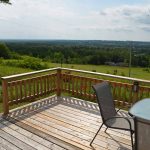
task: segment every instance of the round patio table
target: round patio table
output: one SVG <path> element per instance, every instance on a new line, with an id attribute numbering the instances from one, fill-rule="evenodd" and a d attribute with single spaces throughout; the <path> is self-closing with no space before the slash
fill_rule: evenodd
<path id="1" fill-rule="evenodd" d="M 150 148 L 150 98 L 146 98 L 136 103 L 130 108 L 129 113 L 132 117 L 133 115 L 134 120 L 135 132 L 135 150 L 149 150 Z"/>

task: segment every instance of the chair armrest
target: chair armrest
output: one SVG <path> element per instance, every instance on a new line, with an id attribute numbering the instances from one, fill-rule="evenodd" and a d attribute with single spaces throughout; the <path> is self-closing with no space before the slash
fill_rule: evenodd
<path id="1" fill-rule="evenodd" d="M 112 119 L 118 119 L 116 118 L 120 119 L 118 118 L 122 119 L 125 119 L 128 123 L 131 131 L 133 131 L 132 128 L 131 122 L 128 117 L 119 116 L 116 116 L 109 118 L 104 121 L 106 122 Z"/>
<path id="2" fill-rule="evenodd" d="M 125 107 L 123 107 L 123 106 L 119 108 L 116 109 L 119 109 L 115 111 L 118 112 Z"/>

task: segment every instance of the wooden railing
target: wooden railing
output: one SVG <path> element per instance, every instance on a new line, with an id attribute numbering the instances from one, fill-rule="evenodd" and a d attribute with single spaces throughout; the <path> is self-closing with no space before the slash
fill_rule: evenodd
<path id="1" fill-rule="evenodd" d="M 122 105 L 122 106 L 126 107 L 130 106 L 137 101 L 146 97 L 150 97 L 150 81 L 124 77 L 118 76 L 99 73 L 80 70 L 71 69 L 65 68 L 56 68 L 44 70 L 28 73 L 6 77 L 2 77 L 2 83 L 3 103 L 4 113 L 5 115 L 9 113 L 9 106 L 15 104 L 23 102 L 31 102 L 34 100 L 51 95 L 56 93 L 58 97 L 62 94 L 66 94 L 70 96 L 81 98 L 85 100 L 95 101 L 95 95 L 92 89 L 92 85 L 93 85 L 104 80 L 103 78 L 109 82 L 112 88 L 113 96 L 117 105 L 118 106 Z M 114 81 L 114 79 L 117 80 L 118 81 Z"/>

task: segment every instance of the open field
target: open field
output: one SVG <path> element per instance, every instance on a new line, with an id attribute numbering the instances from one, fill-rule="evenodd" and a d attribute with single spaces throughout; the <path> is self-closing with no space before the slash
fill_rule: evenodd
<path id="1" fill-rule="evenodd" d="M 117 74 L 115 75 L 126 76 L 128 77 L 129 73 L 129 68 L 127 67 L 112 66 L 102 65 L 84 65 L 68 64 L 63 64 L 62 63 L 62 67 L 66 68 L 70 68 L 83 70 L 94 71 L 104 73 L 114 74 L 114 70 L 117 70 Z M 150 80 L 150 73 L 145 71 L 144 72 L 144 68 L 136 67 L 132 67 L 131 70 L 131 77 L 136 78 L 148 80 Z M 61 65 L 59 64 L 53 64 L 55 63 L 51 64 L 53 63 L 49 64 L 49 67 L 60 67 Z"/>

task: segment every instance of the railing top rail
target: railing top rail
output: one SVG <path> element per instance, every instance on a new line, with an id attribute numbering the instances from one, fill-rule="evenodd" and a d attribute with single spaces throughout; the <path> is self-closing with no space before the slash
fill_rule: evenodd
<path id="1" fill-rule="evenodd" d="M 57 68 L 53 68 L 42 70 L 31 72 L 19 74 L 7 76 L 5 77 L 1 77 L 2 80 L 9 80 L 16 79 L 20 77 L 24 77 L 32 75 L 36 75 L 37 74 L 46 72 L 53 71 L 60 69 L 63 70 L 76 72 L 90 74 L 94 75 L 98 75 L 108 77 L 114 78 L 127 80 L 135 82 L 133 81 L 136 81 L 146 83 L 150 83 L 150 80 L 145 80 L 136 78 L 126 77 L 115 75 L 108 74 L 96 72 L 88 71 L 84 70 L 80 70 L 68 68 L 64 68 L 58 67 Z"/>
<path id="2" fill-rule="evenodd" d="M 89 74 L 96 75 L 101 75 L 102 76 L 114 78 L 127 80 L 132 81 L 134 81 L 146 83 L 150 83 L 150 80 L 145 80 L 136 78 L 126 77 L 115 75 L 108 74 L 96 72 L 81 70 L 66 68 L 60 68 L 63 70 L 72 71 L 76 72 Z"/>
<path id="3" fill-rule="evenodd" d="M 4 77 L 1 77 L 2 80 L 5 80 L 16 79 L 20 77 L 24 77 L 32 75 L 36 75 L 37 74 L 46 72 L 53 71 L 60 69 L 59 66 L 58 68 L 54 68 L 42 70 L 31 72 L 24 73 L 20 74 L 12 75 Z"/>

